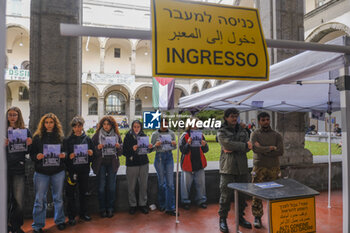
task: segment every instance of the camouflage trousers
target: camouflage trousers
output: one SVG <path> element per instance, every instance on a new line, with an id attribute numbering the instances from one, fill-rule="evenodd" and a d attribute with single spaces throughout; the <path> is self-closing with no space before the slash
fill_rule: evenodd
<path id="1" fill-rule="evenodd" d="M 220 208 L 218 213 L 220 217 L 225 218 L 227 218 L 228 213 L 230 209 L 231 203 L 233 201 L 234 197 L 234 190 L 227 187 L 228 183 L 244 183 L 248 182 L 248 174 L 241 175 L 221 174 L 220 175 L 220 201 L 219 199 Z M 247 205 L 246 202 L 246 195 L 239 192 L 239 215 L 242 216 L 244 215 L 244 211 Z"/>
<path id="2" fill-rule="evenodd" d="M 259 167 L 255 167 L 254 165 L 252 172 L 252 183 L 256 183 L 267 182 L 275 180 L 279 178 L 280 174 L 280 168 L 278 167 L 269 168 Z M 253 216 L 258 217 L 262 217 L 263 215 L 263 207 L 262 202 L 261 200 L 254 197 L 253 196 L 252 207 L 252 212 Z"/>

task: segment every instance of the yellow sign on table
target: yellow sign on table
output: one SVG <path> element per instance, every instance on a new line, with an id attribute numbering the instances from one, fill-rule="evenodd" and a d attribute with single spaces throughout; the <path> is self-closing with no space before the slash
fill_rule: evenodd
<path id="1" fill-rule="evenodd" d="M 290 200 L 270 202 L 270 229 L 272 233 L 291 233 L 295 232 L 302 233 L 316 232 L 315 204 L 315 200 L 314 196 L 309 198 L 306 198 Z"/>
<path id="2" fill-rule="evenodd" d="M 200 2 L 196 2 L 173 0 L 152 0 L 152 14 L 153 76 L 166 77 L 198 78 L 219 79 L 261 80 L 268 80 L 269 72 L 269 65 L 267 49 L 260 21 L 258 10 L 253 8 L 245 8 Z"/>

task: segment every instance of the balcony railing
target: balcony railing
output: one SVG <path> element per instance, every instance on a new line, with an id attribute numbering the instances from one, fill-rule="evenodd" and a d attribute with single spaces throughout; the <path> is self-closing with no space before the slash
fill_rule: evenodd
<path id="1" fill-rule="evenodd" d="M 91 82 L 97 84 L 122 84 L 129 85 L 135 82 L 135 75 L 123 74 L 111 74 L 91 73 L 83 73 L 82 76 L 82 82 L 84 83 Z M 17 81 L 29 81 L 30 76 L 30 72 L 29 70 L 21 69 L 16 69 L 10 68 L 12 69 L 6 69 L 5 80 L 10 81 L 16 80 Z"/>

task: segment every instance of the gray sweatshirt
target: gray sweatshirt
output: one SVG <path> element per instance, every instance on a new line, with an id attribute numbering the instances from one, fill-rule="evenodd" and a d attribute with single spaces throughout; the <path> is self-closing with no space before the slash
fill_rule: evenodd
<path id="1" fill-rule="evenodd" d="M 163 150 L 163 148 L 162 146 L 156 147 L 153 145 L 155 145 L 157 141 L 161 141 L 161 136 L 166 135 L 170 135 L 171 137 L 171 141 L 176 141 L 175 133 L 172 130 L 168 129 L 167 131 L 163 132 L 159 130 L 157 130 L 152 133 L 151 140 L 151 144 L 154 146 L 154 150 L 157 152 L 164 152 L 169 150 Z M 171 148 L 173 149 L 172 150 L 176 149 L 176 146 L 175 146 Z"/>

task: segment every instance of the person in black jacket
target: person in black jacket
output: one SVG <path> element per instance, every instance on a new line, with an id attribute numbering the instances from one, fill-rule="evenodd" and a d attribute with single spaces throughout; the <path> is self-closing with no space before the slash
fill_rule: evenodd
<path id="1" fill-rule="evenodd" d="M 114 210 L 116 191 L 116 175 L 120 164 L 119 157 L 122 153 L 122 142 L 118 127 L 118 125 L 113 116 L 105 116 L 99 122 L 97 130 L 92 139 L 95 147 L 95 154 L 92 166 L 94 172 L 97 176 L 98 184 L 98 189 L 99 209 L 101 217 L 107 217 L 111 218 L 114 214 Z"/>
<path id="2" fill-rule="evenodd" d="M 8 200 L 8 231 L 11 232 L 18 233 L 25 232 L 20 228 L 23 224 L 23 215 L 24 197 L 25 175 L 25 154 L 28 153 L 30 145 L 32 144 L 31 134 L 29 130 L 25 128 L 23 119 L 21 111 L 18 107 L 12 107 L 8 109 L 6 114 L 7 118 L 7 122 L 8 132 L 14 130 L 21 129 L 26 131 L 26 138 L 25 142 L 23 141 L 22 145 L 26 145 L 19 148 L 10 147 L 12 143 L 9 140 L 7 136 L 5 143 L 6 147 L 7 169 Z"/>
<path id="3" fill-rule="evenodd" d="M 128 188 L 129 208 L 130 206 L 129 213 L 131 214 L 135 214 L 137 207 L 137 202 L 135 192 L 136 184 L 138 180 L 139 183 L 139 199 L 138 204 L 141 212 L 148 215 L 147 198 L 147 186 L 149 166 L 149 160 L 147 154 L 139 154 L 138 151 L 137 138 L 142 136 L 146 136 L 142 129 L 142 123 L 137 120 L 132 122 L 131 128 L 124 138 L 123 149 L 123 153 L 126 158 L 126 167 L 127 165 L 126 173 Z M 149 144 L 148 148 L 151 149 L 152 148 L 152 144 Z"/>
<path id="4" fill-rule="evenodd" d="M 30 155 L 35 164 L 34 182 L 35 198 L 33 212 L 33 222 L 32 226 L 34 233 L 42 232 L 42 229 L 45 225 L 47 202 L 47 194 L 49 186 L 51 185 L 52 196 L 54 204 L 54 220 L 59 230 L 65 230 L 65 219 L 63 207 L 63 193 L 65 174 L 65 169 L 64 160 L 66 155 L 63 151 L 63 147 L 62 143 L 64 137 L 61 124 L 56 115 L 52 113 L 47 113 L 42 117 L 34 134 Z"/>
<path id="5" fill-rule="evenodd" d="M 80 211 L 79 209 L 80 219 L 87 221 L 91 221 L 91 217 L 88 215 L 87 206 L 88 182 L 89 180 L 90 164 L 93 160 L 94 149 L 94 145 L 90 137 L 85 134 L 83 126 L 85 122 L 83 118 L 79 116 L 75 116 L 71 122 L 72 132 L 70 136 L 64 140 L 64 148 L 67 153 L 68 157 L 66 160 L 67 169 L 66 186 L 66 194 L 68 202 L 67 209 L 69 221 L 70 226 L 76 224 L 75 216 L 77 215 L 76 204 L 76 197 L 77 184 L 79 187 L 79 203 Z"/>

